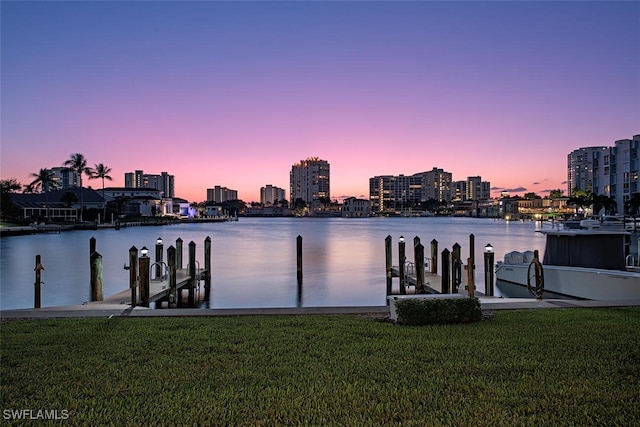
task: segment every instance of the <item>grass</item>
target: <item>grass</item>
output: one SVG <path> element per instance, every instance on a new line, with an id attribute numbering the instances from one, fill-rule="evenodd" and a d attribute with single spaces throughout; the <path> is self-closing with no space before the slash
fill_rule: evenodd
<path id="1" fill-rule="evenodd" d="M 473 324 L 418 327 L 399 326 L 354 316 L 288 316 L 284 317 L 72 319 L 5 322 L 1 323 L 1 410 L 30 409 L 68 411 L 68 425 L 336 425 L 481 426 L 601 425 L 620 426 L 640 425 L 640 308 L 609 309 L 562 309 L 498 312 L 489 320 Z"/>

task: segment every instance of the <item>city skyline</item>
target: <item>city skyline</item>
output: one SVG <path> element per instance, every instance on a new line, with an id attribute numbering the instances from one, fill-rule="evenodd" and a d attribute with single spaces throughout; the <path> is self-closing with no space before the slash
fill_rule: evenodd
<path id="1" fill-rule="evenodd" d="M 83 153 L 90 167 L 99 162 L 112 168 L 110 186 L 124 186 L 124 174 L 134 170 L 167 171 L 176 177 L 175 196 L 195 201 L 205 200 L 206 189 L 218 184 L 237 190 L 239 198 L 247 202 L 260 200 L 260 188 L 267 184 L 287 189 L 291 164 L 314 155 L 331 162 L 331 198 L 368 197 L 368 178 L 379 175 L 410 175 L 438 167 L 452 173 L 455 181 L 478 175 L 491 182 L 494 196 L 502 189 L 518 194 L 566 189 L 567 154 L 580 147 L 608 146 L 637 134 L 640 115 L 640 4 L 636 2 L 104 2 L 10 2 L 1 2 L 2 139 L 0 177 L 27 183 L 31 172 L 61 164 L 73 153 Z"/>

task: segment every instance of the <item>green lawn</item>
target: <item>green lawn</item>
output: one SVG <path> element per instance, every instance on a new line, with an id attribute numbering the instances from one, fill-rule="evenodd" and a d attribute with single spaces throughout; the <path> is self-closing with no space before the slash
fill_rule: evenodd
<path id="1" fill-rule="evenodd" d="M 204 318 L 133 318 L 49 320 L 2 322 L 0 371 L 3 423 L 9 422 L 10 410 L 30 409 L 32 418 L 40 411 L 56 411 L 66 425 L 271 425 L 358 426 L 390 424 L 424 426 L 549 425 L 640 426 L 640 308 L 562 309 L 496 312 L 492 319 L 473 324 L 419 327 L 398 326 L 358 316 L 307 316 Z"/>

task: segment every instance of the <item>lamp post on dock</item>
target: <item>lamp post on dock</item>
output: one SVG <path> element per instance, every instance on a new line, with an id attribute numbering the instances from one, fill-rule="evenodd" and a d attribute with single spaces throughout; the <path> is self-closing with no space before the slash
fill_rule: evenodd
<path id="1" fill-rule="evenodd" d="M 140 250 L 141 254 L 139 261 L 140 288 L 141 304 L 146 307 L 149 307 L 149 292 L 150 260 L 148 256 L 148 248 L 144 247 Z"/>
<path id="2" fill-rule="evenodd" d="M 405 263 L 406 259 L 405 252 L 405 238 L 402 236 L 400 236 L 399 239 L 399 290 L 402 295 L 406 294 L 405 281 Z"/>
<path id="3" fill-rule="evenodd" d="M 487 244 L 484 249 L 485 249 L 484 253 L 485 293 L 488 296 L 494 296 L 494 255 L 493 248 L 491 244 Z"/>
<path id="4" fill-rule="evenodd" d="M 156 280 L 162 280 L 162 272 L 163 250 L 163 241 L 161 237 L 159 237 L 156 242 L 155 254 L 156 274 Z"/>

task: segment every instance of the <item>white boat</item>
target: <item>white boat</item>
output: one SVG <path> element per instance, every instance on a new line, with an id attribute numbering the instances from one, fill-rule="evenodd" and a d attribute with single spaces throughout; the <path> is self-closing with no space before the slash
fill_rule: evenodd
<path id="1" fill-rule="evenodd" d="M 546 235 L 546 245 L 543 259 L 541 263 L 544 293 L 542 297 L 568 298 L 598 300 L 619 300 L 640 299 L 640 268 L 636 257 L 626 256 L 625 252 L 630 238 L 630 233 L 616 230 L 605 230 L 601 229 L 582 230 L 545 230 L 537 231 Z M 497 263 L 496 272 L 497 286 L 505 296 L 525 296 L 526 290 L 535 286 L 533 258 L 533 252 L 512 252 L 505 255 L 504 261 Z"/>

